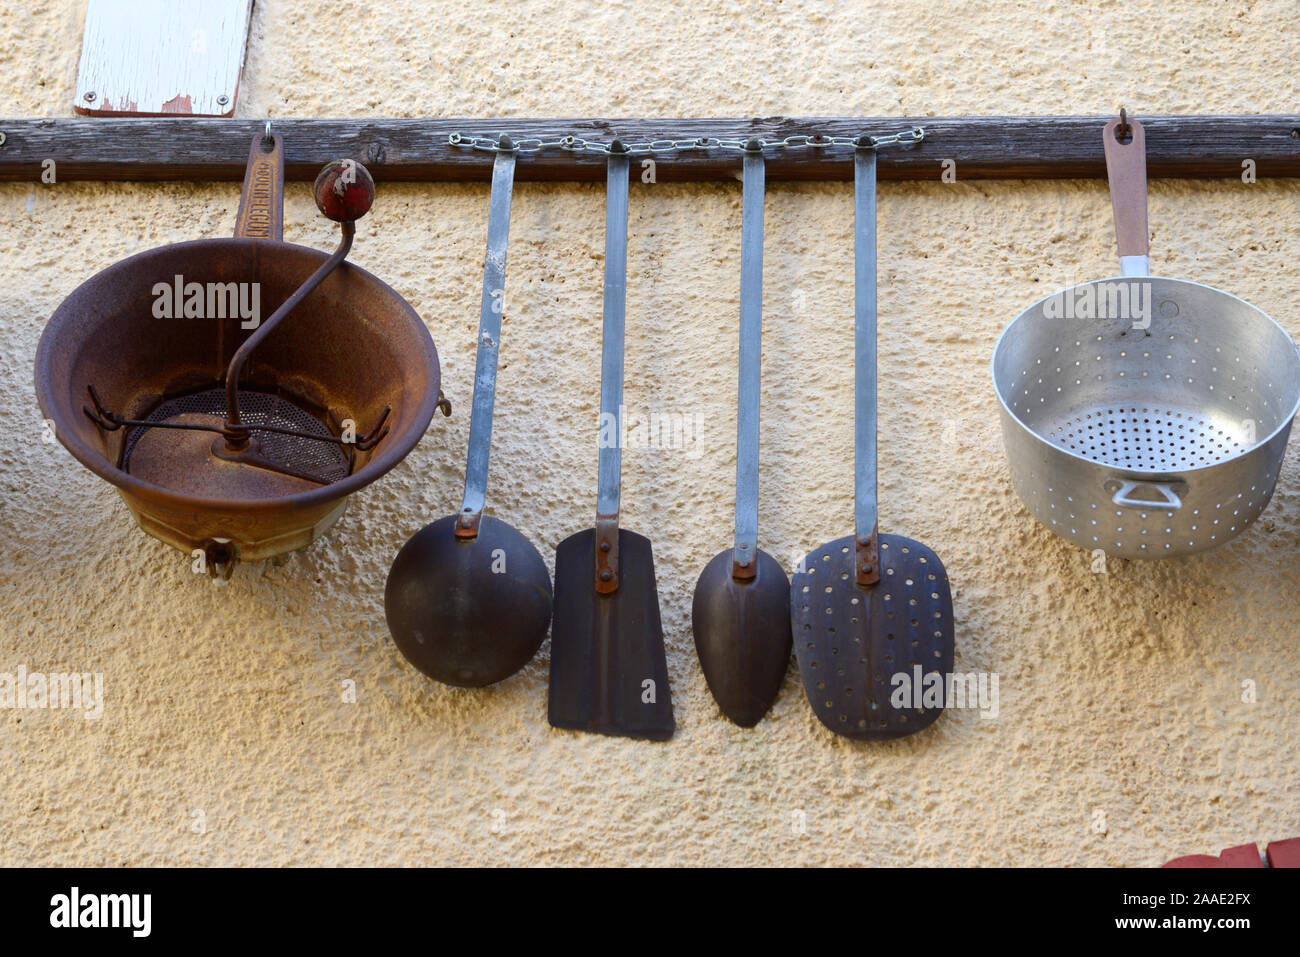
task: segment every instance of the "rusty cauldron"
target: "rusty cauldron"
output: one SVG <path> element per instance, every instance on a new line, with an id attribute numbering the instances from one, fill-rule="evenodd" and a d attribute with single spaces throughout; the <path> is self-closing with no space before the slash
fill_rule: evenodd
<path id="1" fill-rule="evenodd" d="M 369 208 L 374 183 L 361 165 L 345 160 L 326 167 L 315 187 L 321 212 L 341 223 L 342 241 L 333 255 L 283 241 L 283 141 L 268 130 L 253 139 L 234 238 L 190 241 L 149 250 L 112 265 L 81 284 L 52 315 L 37 350 L 35 378 L 39 403 L 57 438 L 83 465 L 116 487 L 144 532 L 205 561 L 208 572 L 228 577 L 237 561 L 257 561 L 304 547 L 327 531 L 342 515 L 349 495 L 383 475 L 409 453 L 426 431 L 436 407 L 450 412 L 439 391 L 440 373 L 436 348 L 420 316 L 391 287 L 345 259 L 354 234 L 353 222 Z M 261 319 L 262 304 L 275 312 Z"/>

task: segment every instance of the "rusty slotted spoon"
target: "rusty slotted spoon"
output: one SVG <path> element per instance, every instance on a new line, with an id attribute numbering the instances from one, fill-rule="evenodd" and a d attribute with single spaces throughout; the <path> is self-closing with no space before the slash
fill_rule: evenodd
<path id="1" fill-rule="evenodd" d="M 922 694 L 922 687 L 932 687 L 936 671 L 942 687 L 952 669 L 954 650 L 951 594 L 945 570 L 935 553 L 923 544 L 901 536 L 878 534 L 876 467 L 876 291 L 876 154 L 870 137 L 860 138 L 855 156 L 855 535 L 835 540 L 808 554 L 791 579 L 791 610 L 794 647 L 808 698 L 818 718 L 835 733 L 862 740 L 886 740 L 918 732 L 937 720 L 943 705 Z"/>

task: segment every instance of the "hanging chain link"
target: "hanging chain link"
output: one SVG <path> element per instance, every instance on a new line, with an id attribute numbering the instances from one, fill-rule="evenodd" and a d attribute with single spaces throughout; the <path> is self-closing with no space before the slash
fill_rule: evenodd
<path id="1" fill-rule="evenodd" d="M 844 147 L 877 149 L 893 145 L 910 145 L 922 142 L 926 135 L 923 127 L 915 126 L 906 130 L 882 136 L 827 136 L 820 133 L 791 135 L 779 140 L 747 139 L 725 139 L 714 136 L 705 136 L 687 139 L 661 139 L 622 144 L 624 153 L 630 156 L 671 153 L 694 150 L 727 150 L 746 152 L 754 145 L 758 151 L 772 150 L 819 149 Z M 510 148 L 500 144 L 502 139 L 454 132 L 447 138 L 450 146 L 489 152 L 513 152 L 517 154 L 530 154 L 552 149 L 608 155 L 615 141 L 606 142 L 568 135 L 553 138 L 535 137 L 512 139 Z"/>

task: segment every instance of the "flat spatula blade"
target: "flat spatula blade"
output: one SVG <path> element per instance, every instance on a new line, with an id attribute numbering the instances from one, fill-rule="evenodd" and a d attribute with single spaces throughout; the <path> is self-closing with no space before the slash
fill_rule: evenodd
<path id="1" fill-rule="evenodd" d="M 854 539 L 847 536 L 809 554 L 791 580 L 791 609 L 794 646 L 807 696 L 818 718 L 833 732 L 860 740 L 887 740 L 915 733 L 931 725 L 941 714 L 954 659 L 953 618 L 950 586 L 943 565 L 933 551 L 921 543 L 898 536 L 882 534 L 880 540 L 880 582 L 872 587 L 856 585 Z"/>
<path id="2" fill-rule="evenodd" d="M 619 590 L 607 596 L 595 592 L 595 530 L 589 529 L 564 539 L 557 547 L 555 575 L 555 610 L 552 625 L 549 720 L 554 727 L 664 741 L 673 735 L 674 725 L 651 544 L 646 537 L 619 529 Z"/>

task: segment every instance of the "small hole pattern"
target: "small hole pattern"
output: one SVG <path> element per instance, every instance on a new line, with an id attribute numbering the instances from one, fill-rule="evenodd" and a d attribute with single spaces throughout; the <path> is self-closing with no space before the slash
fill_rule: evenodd
<path id="1" fill-rule="evenodd" d="M 1182 503 L 1177 509 L 1168 508 L 1163 495 L 1138 489 L 1127 496 L 1140 502 L 1150 497 L 1150 504 L 1139 507 L 1114 505 L 1113 497 L 1121 479 L 1107 479 L 1103 468 L 1074 484 L 1033 469 L 1011 468 L 1013 487 L 1034 516 L 1050 530 L 1078 546 L 1123 558 L 1165 558 L 1192 554 L 1222 545 L 1244 531 L 1267 506 L 1275 486 L 1281 460 L 1278 456 L 1270 470 L 1239 491 L 1219 492 L 1212 481 L 1204 481 L 1205 471 L 1190 474 L 1187 483 L 1168 482 Z M 1217 466 L 1243 472 L 1240 462 Z M 1279 448 L 1285 448 L 1286 436 L 1281 435 Z"/>
<path id="2" fill-rule="evenodd" d="M 794 647 L 809 701 L 821 722 L 835 733 L 861 740 L 888 740 L 921 731 L 938 719 L 943 707 L 894 707 L 895 674 L 906 674 L 911 682 L 919 665 L 923 678 L 937 672 L 945 685 L 954 661 L 953 615 L 949 582 L 942 563 L 931 549 L 905 537 L 880 534 L 881 582 L 868 588 L 856 585 L 854 538 L 841 538 L 809 554 L 791 579 L 791 604 Z"/>
<path id="3" fill-rule="evenodd" d="M 1201 467 L 1232 459 L 1250 446 L 1249 438 L 1239 424 L 1221 422 L 1195 412 L 1156 406 L 1119 405 L 1084 412 L 1049 429 L 1044 437 L 1054 444 L 1096 462 L 1131 470 L 1166 472 Z"/>

